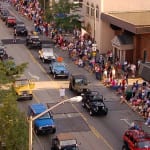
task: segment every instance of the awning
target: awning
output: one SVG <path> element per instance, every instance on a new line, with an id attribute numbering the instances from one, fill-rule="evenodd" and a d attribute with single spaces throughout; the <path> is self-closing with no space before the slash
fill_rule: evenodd
<path id="1" fill-rule="evenodd" d="M 121 35 L 116 36 L 110 41 L 112 42 L 112 46 L 115 47 L 120 50 L 129 50 L 133 49 L 133 37 L 129 35 L 123 34 Z"/>
<path id="2" fill-rule="evenodd" d="M 104 21 L 119 27 L 122 29 L 124 29 L 133 33 L 138 34 L 150 33 L 150 11 L 142 11 L 138 12 L 106 12 L 101 14 L 101 19 Z"/>

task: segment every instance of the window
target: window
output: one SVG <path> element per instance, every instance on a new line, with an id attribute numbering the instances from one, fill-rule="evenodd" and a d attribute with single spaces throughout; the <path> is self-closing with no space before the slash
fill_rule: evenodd
<path id="1" fill-rule="evenodd" d="M 95 9 L 93 3 L 91 6 L 91 16 L 94 16 L 94 13 Z"/>
<path id="2" fill-rule="evenodd" d="M 90 12 L 89 7 L 89 3 L 87 3 L 86 9 L 86 13 L 88 16 Z"/>
<path id="3" fill-rule="evenodd" d="M 100 7 L 96 6 L 96 17 L 98 20 L 99 16 L 99 8 Z"/>

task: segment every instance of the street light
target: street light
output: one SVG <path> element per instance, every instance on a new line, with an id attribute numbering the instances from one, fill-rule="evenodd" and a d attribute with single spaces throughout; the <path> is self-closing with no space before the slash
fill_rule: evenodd
<path id="1" fill-rule="evenodd" d="M 38 118 L 39 118 L 48 112 L 52 110 L 60 105 L 65 103 L 66 102 L 80 102 L 82 100 L 82 96 L 77 96 L 67 99 L 61 101 L 49 108 L 43 112 L 38 115 L 34 117 L 30 116 L 28 122 L 29 120 L 29 150 L 32 150 L 32 143 L 33 145 L 32 140 L 32 131 L 33 121 L 37 119 Z"/>

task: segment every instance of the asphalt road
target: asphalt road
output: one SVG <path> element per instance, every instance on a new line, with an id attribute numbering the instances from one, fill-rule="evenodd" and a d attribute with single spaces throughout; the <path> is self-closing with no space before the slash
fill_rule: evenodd
<path id="1" fill-rule="evenodd" d="M 72 61 L 68 57 L 67 52 L 61 50 L 54 47 L 55 54 L 58 56 L 63 56 L 66 63 L 67 63 L 69 71 L 72 73 L 80 73 L 85 74 L 90 82 L 89 88 L 97 90 L 105 96 L 106 100 L 105 102 L 109 110 L 107 117 L 91 117 L 86 110 L 81 107 L 81 103 L 77 103 L 69 104 L 71 103 L 66 103 L 55 109 L 53 111 L 54 118 L 56 122 L 57 133 L 66 132 L 72 132 L 75 136 L 79 144 L 79 150 L 121 150 L 122 144 L 123 146 L 122 136 L 124 132 L 128 127 L 131 122 L 138 119 L 143 120 L 135 113 L 125 104 L 119 104 L 119 97 L 114 93 L 105 87 L 99 82 L 95 78 L 93 74 L 91 74 L 85 70 L 74 65 Z M 32 101 L 18 102 L 18 106 L 20 110 L 26 113 L 28 109 L 28 105 L 35 103 L 46 103 L 50 106 L 56 104 L 59 100 L 59 87 L 62 86 L 66 88 L 66 94 L 68 98 L 75 96 L 74 94 L 68 90 L 68 81 L 63 79 L 58 79 L 54 80 L 52 76 L 48 74 L 48 64 L 44 64 L 39 60 L 37 50 L 28 50 L 24 43 L 24 39 L 20 37 L 19 44 L 12 44 L 13 33 L 13 29 L 5 27 L 5 23 L 0 20 L 0 38 L 5 42 L 7 53 L 12 56 L 17 64 L 28 62 L 28 67 L 25 72 L 25 77 L 31 78 L 31 75 L 36 76 L 39 80 L 35 81 L 36 85 L 34 92 L 34 97 Z M 54 135 L 45 136 L 41 136 L 37 137 L 34 133 L 34 137 L 33 150 L 49 150 L 51 143 L 51 139 Z M 19 19 L 17 20 L 23 21 L 27 26 L 29 30 L 33 30 L 33 23 L 25 18 L 19 15 L 13 8 L 6 5 L 6 7 L 9 7 L 9 11 Z M 43 40 L 45 40 L 45 36 L 42 36 Z"/>

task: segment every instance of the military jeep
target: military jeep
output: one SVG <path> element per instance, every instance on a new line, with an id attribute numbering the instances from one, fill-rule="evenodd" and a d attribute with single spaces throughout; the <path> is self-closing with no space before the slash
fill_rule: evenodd
<path id="1" fill-rule="evenodd" d="M 58 134 L 55 138 L 52 139 L 52 145 L 51 150 L 79 150 L 77 143 L 77 140 L 76 139 L 72 134 L 68 133 L 62 133 Z"/>
<path id="2" fill-rule="evenodd" d="M 88 87 L 88 83 L 90 83 L 86 80 L 88 79 L 83 75 L 79 74 L 75 75 L 71 75 L 70 79 L 69 88 L 71 91 L 74 91 L 78 94 L 80 94 L 84 92 L 85 91 L 87 91 Z"/>
<path id="3" fill-rule="evenodd" d="M 15 80 L 14 84 L 13 85 L 15 91 L 18 97 L 17 99 L 18 101 L 23 100 L 32 100 L 33 96 L 32 90 L 34 89 L 35 85 L 35 83 L 34 82 L 29 80 L 25 78 L 21 79 L 19 79 Z"/>

